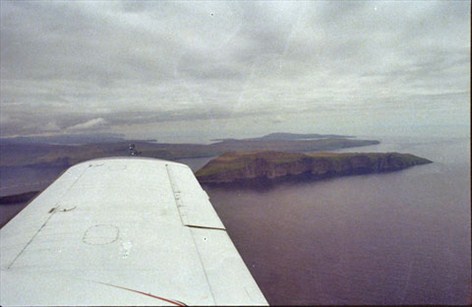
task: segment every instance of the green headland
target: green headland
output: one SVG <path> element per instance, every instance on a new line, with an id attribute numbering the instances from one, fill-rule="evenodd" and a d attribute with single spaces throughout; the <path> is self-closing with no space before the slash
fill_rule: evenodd
<path id="1" fill-rule="evenodd" d="M 397 153 L 337 153 L 319 152 L 310 154 L 269 151 L 257 151 L 255 152 L 234 152 L 226 153 L 210 161 L 202 168 L 195 173 L 200 183 L 225 183 L 240 182 L 258 179 L 272 180 L 299 177 L 310 179 L 319 179 L 331 177 L 397 171 L 417 165 L 431 163 L 432 161 L 409 154 Z"/>

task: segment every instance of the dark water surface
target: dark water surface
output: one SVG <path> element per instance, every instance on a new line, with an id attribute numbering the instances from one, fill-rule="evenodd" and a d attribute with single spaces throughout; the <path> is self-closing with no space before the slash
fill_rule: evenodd
<path id="1" fill-rule="evenodd" d="M 65 168 L 61 167 L 55 166 L 50 167 L 40 166 L 23 166 L 19 167 L 0 167 L 0 196 L 19 194 L 32 191 L 42 191 L 61 175 Z M 24 208 L 27 203 L 23 202 L 24 203 L 6 204 L 0 205 L 0 228 L 4 225 L 20 211 Z"/>
<path id="2" fill-rule="evenodd" d="M 60 176 L 65 169 L 65 167 L 53 166 L 48 167 L 46 166 L 21 166 L 17 167 L 0 167 L 0 196 L 10 195 L 23 193 L 31 191 L 39 191 L 44 189 Z"/>
<path id="3" fill-rule="evenodd" d="M 395 151 L 412 153 L 433 160 L 433 164 L 420 166 L 394 173 L 347 177 L 308 183 L 283 183 L 271 189 L 253 190 L 242 188 L 221 188 L 205 186 L 212 202 L 227 228 L 230 235 L 253 274 L 270 304 L 471 304 L 470 151 L 468 139 L 405 140 L 399 138 L 385 141 L 379 145 L 345 151 Z"/>

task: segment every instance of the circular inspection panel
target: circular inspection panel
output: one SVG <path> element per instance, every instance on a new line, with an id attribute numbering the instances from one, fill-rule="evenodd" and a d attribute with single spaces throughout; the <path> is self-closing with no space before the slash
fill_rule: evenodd
<path id="1" fill-rule="evenodd" d="M 84 243 L 92 245 L 103 245 L 110 244 L 118 240 L 119 236 L 119 229 L 117 226 L 108 224 L 98 224 L 100 225 L 95 225 L 88 228 L 85 232 L 82 239 Z"/>

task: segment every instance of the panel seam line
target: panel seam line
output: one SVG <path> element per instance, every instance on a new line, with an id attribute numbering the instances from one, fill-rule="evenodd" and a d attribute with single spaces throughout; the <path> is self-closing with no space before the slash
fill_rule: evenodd
<path id="1" fill-rule="evenodd" d="M 7 269 L 11 269 L 11 268 L 17 260 L 34 240 L 39 234 L 42 230 L 47 224 L 54 215 L 56 214 L 57 210 L 54 210 L 33 236 L 31 238 L 23 248 L 7 267 Z M 62 197 L 68 193 L 77 182 L 83 175 L 85 173 L 86 169 L 84 169 L 81 174 L 80 174 L 63 194 L 55 204 L 55 206 L 59 203 L 61 202 Z M 60 207 L 60 204 L 59 206 L 53 208 L 56 209 Z"/>

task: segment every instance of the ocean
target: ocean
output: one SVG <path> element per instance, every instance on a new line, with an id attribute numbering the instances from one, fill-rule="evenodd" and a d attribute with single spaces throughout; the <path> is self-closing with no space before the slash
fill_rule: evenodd
<path id="1" fill-rule="evenodd" d="M 371 304 L 406 305 L 417 304 L 471 304 L 471 235 L 470 138 L 382 138 L 379 145 L 339 150 L 358 152 L 382 152 L 391 151 L 411 153 L 431 160 L 435 163 L 415 167 L 397 172 L 346 177 L 310 182 L 286 182 L 263 188 L 224 187 L 204 186 L 215 208 L 226 227 L 230 236 L 270 304 L 282 305 L 307 304 L 312 305 Z M 43 183 L 58 175 L 60 169 L 40 170 L 19 168 L 21 169 L 2 169 L 0 180 L 4 195 L 7 191 L 25 192 L 34 188 L 42 188 Z M 16 213 L 24 204 L 1 206 L 2 217 Z M 209 158 L 181 160 L 196 170 L 205 164 Z"/>
<path id="2" fill-rule="evenodd" d="M 471 304 L 471 239 L 470 138 L 436 138 L 426 139 L 389 138 L 376 145 L 340 151 L 386 152 L 391 151 L 410 153 L 433 160 L 433 164 L 418 166 L 398 172 L 337 178 L 322 181 L 302 183 L 283 183 L 267 189 L 229 188 L 204 186 L 214 206 L 227 228 L 230 235 L 270 304 L 282 305 L 305 304 L 315 305 L 368 304 Z"/>

